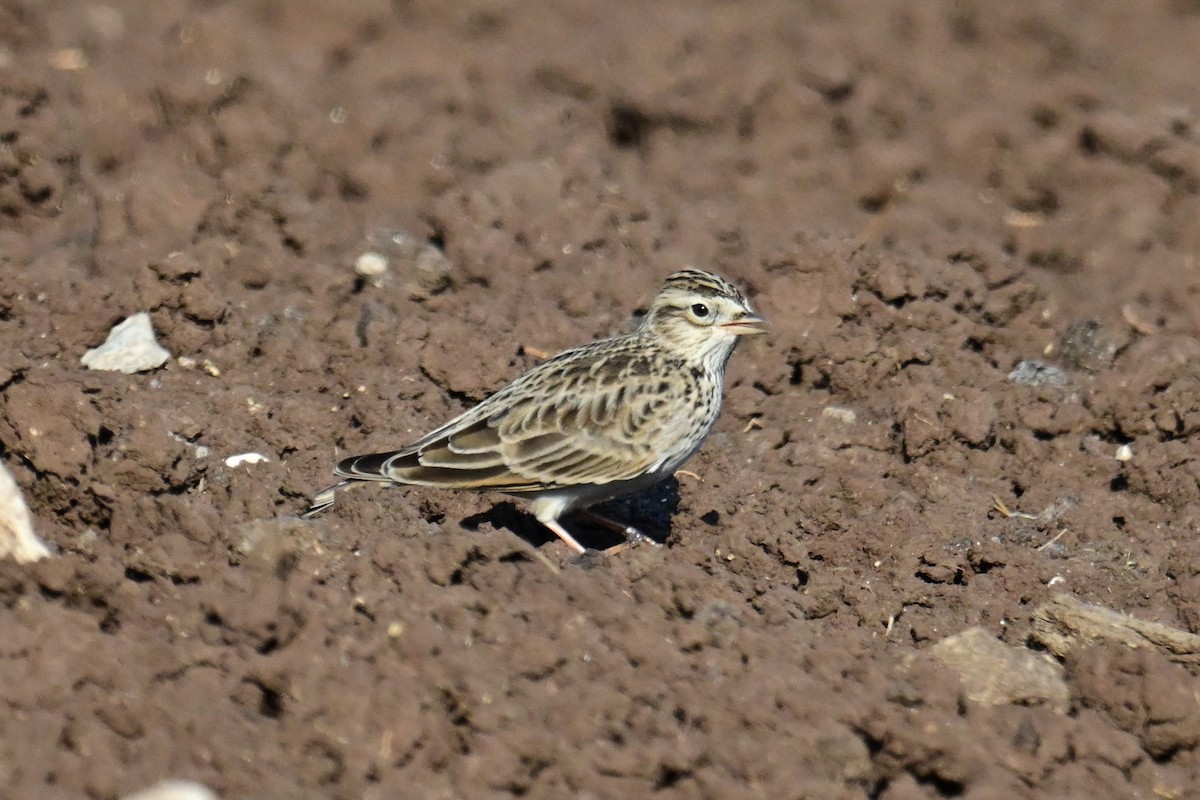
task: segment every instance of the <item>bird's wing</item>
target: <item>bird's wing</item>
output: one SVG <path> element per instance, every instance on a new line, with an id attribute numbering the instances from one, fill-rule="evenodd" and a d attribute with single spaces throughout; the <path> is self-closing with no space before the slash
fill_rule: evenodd
<path id="1" fill-rule="evenodd" d="M 547 362 L 516 383 L 403 450 L 348 458 L 337 465 L 336 473 L 341 477 L 411 484 L 520 493 L 588 483 L 601 484 L 630 479 L 651 471 L 675 454 L 660 452 L 655 443 L 663 441 L 664 429 L 677 421 L 683 410 L 661 382 L 645 379 L 645 366 L 634 359 L 615 360 L 611 353 L 596 359 L 585 353 L 568 360 Z"/>

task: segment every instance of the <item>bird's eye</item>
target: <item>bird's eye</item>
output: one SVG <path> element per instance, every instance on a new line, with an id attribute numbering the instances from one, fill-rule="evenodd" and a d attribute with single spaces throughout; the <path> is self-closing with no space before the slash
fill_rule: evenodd
<path id="1" fill-rule="evenodd" d="M 704 318 L 708 316 L 711 310 L 704 304 L 698 303 L 691 306 L 691 313 L 698 318 Z"/>

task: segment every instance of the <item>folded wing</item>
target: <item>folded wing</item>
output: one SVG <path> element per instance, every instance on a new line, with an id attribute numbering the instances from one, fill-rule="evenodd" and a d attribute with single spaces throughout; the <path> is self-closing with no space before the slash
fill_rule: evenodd
<path id="1" fill-rule="evenodd" d="M 578 391 L 557 393 L 551 397 L 533 390 L 519 396 L 503 392 L 403 450 L 347 458 L 337 465 L 336 472 L 340 477 L 440 487 L 523 493 L 581 484 L 601 484 L 634 478 L 660 466 L 673 455 L 656 451 L 651 442 L 672 440 L 658 433 L 679 418 L 666 393 L 655 382 L 618 380 L 603 382 L 592 379 L 577 382 Z"/>

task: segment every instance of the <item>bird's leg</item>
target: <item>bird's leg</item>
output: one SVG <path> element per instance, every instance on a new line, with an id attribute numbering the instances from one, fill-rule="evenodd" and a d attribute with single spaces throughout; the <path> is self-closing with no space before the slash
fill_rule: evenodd
<path id="1" fill-rule="evenodd" d="M 645 543 L 660 546 L 657 542 L 635 527 L 621 524 L 589 510 L 579 510 L 575 513 L 590 520 L 594 523 L 621 534 L 625 539 L 624 544 L 609 548 L 608 553 L 615 553 L 627 548 Z"/>
<path id="2" fill-rule="evenodd" d="M 555 519 L 538 520 L 553 532 L 567 544 L 579 553 L 585 553 L 586 549 Z"/>

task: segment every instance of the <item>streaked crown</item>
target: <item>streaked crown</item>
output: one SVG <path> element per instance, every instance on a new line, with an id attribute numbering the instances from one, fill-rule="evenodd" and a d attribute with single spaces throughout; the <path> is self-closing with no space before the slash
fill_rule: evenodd
<path id="1" fill-rule="evenodd" d="M 708 297 L 724 297 L 739 303 L 745 308 L 749 309 L 749 305 L 743 293 L 731 283 L 718 275 L 693 268 L 687 268 L 675 272 L 668 276 L 660 293 L 675 290 Z"/>

